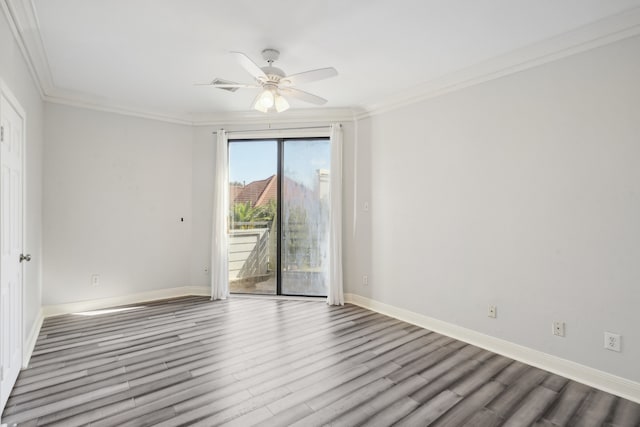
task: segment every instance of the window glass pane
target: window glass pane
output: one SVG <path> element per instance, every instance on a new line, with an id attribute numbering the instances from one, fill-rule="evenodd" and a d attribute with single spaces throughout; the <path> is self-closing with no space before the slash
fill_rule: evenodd
<path id="1" fill-rule="evenodd" d="M 312 295 L 323 296 L 327 294 L 325 276 L 327 265 L 329 226 L 329 210 L 330 144 L 328 139 L 284 140 L 282 192 L 282 245 L 281 252 L 282 268 L 281 277 L 283 294 L 298 295 Z"/>
<path id="2" fill-rule="evenodd" d="M 267 141 L 230 141 L 229 146 L 229 197 L 230 205 L 229 238 L 229 284 L 231 293 L 244 293 L 275 294 L 277 289 L 276 284 L 277 253 L 276 209 L 277 205 L 277 160 L 278 156 L 277 141 L 273 140 Z"/>

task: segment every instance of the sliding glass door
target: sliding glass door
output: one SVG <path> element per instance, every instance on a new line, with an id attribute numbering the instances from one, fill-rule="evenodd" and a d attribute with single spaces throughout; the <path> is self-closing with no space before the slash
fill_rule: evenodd
<path id="1" fill-rule="evenodd" d="M 306 139 L 304 140 L 284 140 L 282 161 L 283 163 L 281 202 L 282 221 L 281 252 L 281 289 L 283 294 L 294 295 L 326 295 L 325 269 L 328 252 L 329 218 L 329 182 L 330 146 L 328 139 Z"/>
<path id="2" fill-rule="evenodd" d="M 234 293 L 247 293 L 322 296 L 327 295 L 326 274 L 328 251 L 329 212 L 330 144 L 328 138 L 314 139 L 234 140 L 229 142 L 230 220 L 229 239 L 229 257 L 230 291 Z"/>
<path id="3" fill-rule="evenodd" d="M 229 231 L 229 285 L 231 293 L 277 294 L 277 209 L 278 141 L 261 141 L 230 141 L 229 146 L 229 198 L 230 202 Z"/>

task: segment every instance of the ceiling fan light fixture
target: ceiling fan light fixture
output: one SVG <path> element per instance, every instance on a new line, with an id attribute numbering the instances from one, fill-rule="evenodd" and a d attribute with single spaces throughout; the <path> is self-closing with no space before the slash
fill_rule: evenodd
<path id="1" fill-rule="evenodd" d="M 261 105 L 259 101 L 256 101 L 253 106 L 254 109 L 261 112 L 266 113 L 267 113 L 269 109 L 264 107 L 265 106 Z"/>
<path id="2" fill-rule="evenodd" d="M 263 59 L 269 64 L 264 67 L 260 67 L 246 55 L 240 52 L 231 52 L 239 63 L 254 80 L 254 84 L 245 84 L 215 79 L 210 85 L 217 88 L 232 91 L 242 88 L 262 89 L 254 100 L 252 106 L 256 111 L 267 113 L 273 108 L 279 113 L 290 109 L 289 102 L 280 93 L 280 89 L 289 97 L 317 105 L 323 105 L 327 103 L 326 99 L 295 88 L 296 84 L 311 82 L 337 76 L 338 72 L 333 67 L 329 67 L 311 70 L 287 76 L 283 70 L 272 65 L 279 57 L 279 50 L 269 48 L 262 51 Z"/>
<path id="3" fill-rule="evenodd" d="M 275 107 L 277 112 L 279 113 L 287 110 L 291 107 L 287 101 L 284 97 L 279 94 L 277 94 L 275 98 Z"/>
<path id="4" fill-rule="evenodd" d="M 261 94 L 259 97 L 258 101 L 261 105 L 263 107 L 267 109 L 271 108 L 274 106 L 275 98 L 273 91 L 270 89 L 265 89 Z"/>

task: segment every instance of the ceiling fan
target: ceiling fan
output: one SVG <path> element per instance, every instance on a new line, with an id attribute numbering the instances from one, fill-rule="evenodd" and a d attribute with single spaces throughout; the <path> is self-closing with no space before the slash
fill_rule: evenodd
<path id="1" fill-rule="evenodd" d="M 255 84 L 242 84 L 215 78 L 212 82 L 204 85 L 234 92 L 241 88 L 262 89 L 253 102 L 253 108 L 266 114 L 272 107 L 278 112 L 286 111 L 290 106 L 284 96 L 294 98 L 306 102 L 318 105 L 326 104 L 327 100 L 323 98 L 292 87 L 298 84 L 316 81 L 336 76 L 338 74 L 335 68 L 331 67 L 312 70 L 287 76 L 282 70 L 272 65 L 279 57 L 279 50 L 267 48 L 262 51 L 263 59 L 269 64 L 261 68 L 246 55 L 240 52 L 231 52 L 239 63 L 255 80 Z"/>

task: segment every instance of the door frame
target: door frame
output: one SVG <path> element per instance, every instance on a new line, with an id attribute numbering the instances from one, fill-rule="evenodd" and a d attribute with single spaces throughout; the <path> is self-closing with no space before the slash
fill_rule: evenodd
<path id="1" fill-rule="evenodd" d="M 22 122 L 20 147 L 22 156 L 21 161 L 21 195 L 20 199 L 21 209 L 21 228 L 20 232 L 21 238 L 21 244 L 20 253 L 25 254 L 26 230 L 26 200 L 27 196 L 26 175 L 26 141 L 27 119 L 26 112 L 18 100 L 0 76 L 0 96 L 6 99 L 20 117 Z M 29 361 L 24 360 L 26 335 L 24 330 L 25 322 L 25 304 L 26 300 L 25 295 L 25 263 L 20 262 L 20 287 L 21 303 L 19 307 L 19 339 L 20 367 L 24 369 Z M 4 409 L 0 407 L 0 416 Z M 0 187 L 1 192 L 3 187 Z"/>
<path id="2" fill-rule="evenodd" d="M 227 152 L 229 152 L 229 147 L 233 142 L 250 141 L 254 142 L 261 141 L 275 141 L 277 149 L 277 162 L 276 169 L 277 183 L 276 226 L 277 230 L 276 243 L 277 258 L 276 259 L 276 296 L 286 296 L 312 298 L 327 298 L 327 295 L 310 295 L 288 294 L 282 292 L 282 189 L 282 181 L 284 177 L 284 151 L 285 141 L 290 140 L 302 141 L 307 140 L 321 140 L 326 139 L 330 141 L 330 135 L 326 135 L 319 131 L 318 135 L 310 134 L 303 136 L 298 136 L 283 134 L 271 137 L 266 135 L 233 138 L 228 138 L 227 143 Z"/>

